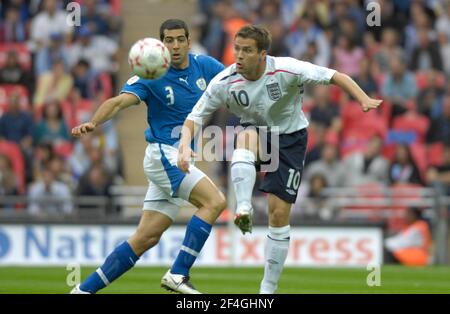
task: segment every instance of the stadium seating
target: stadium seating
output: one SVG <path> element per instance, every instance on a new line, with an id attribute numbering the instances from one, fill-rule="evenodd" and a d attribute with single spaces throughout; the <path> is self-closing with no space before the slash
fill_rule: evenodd
<path id="1" fill-rule="evenodd" d="M 18 189 L 20 194 L 25 194 L 25 171 L 24 158 L 21 151 L 19 145 L 13 142 L 2 140 L 0 140 L 0 153 L 8 156 L 12 163 L 14 173 L 18 179 Z"/>
<path id="2" fill-rule="evenodd" d="M 414 112 L 409 112 L 395 118 L 394 119 L 391 127 L 395 130 L 409 131 L 413 131 L 417 134 L 417 138 L 419 142 L 423 143 L 425 141 L 425 137 L 429 127 L 430 123 L 429 119 L 425 116 Z"/>
<path id="3" fill-rule="evenodd" d="M 416 83 L 419 90 L 425 89 L 425 88 L 429 86 L 429 78 L 426 72 L 417 72 L 415 77 L 416 79 Z M 439 87 L 443 88 L 445 85 L 445 76 L 441 73 L 437 73 L 436 82 L 436 86 Z"/>
<path id="4" fill-rule="evenodd" d="M 440 166 L 443 164 L 444 160 L 444 147 L 443 143 L 439 142 L 437 142 L 429 145 L 428 145 L 426 154 L 426 158 L 428 162 L 428 165 L 433 166 Z"/>
<path id="5" fill-rule="evenodd" d="M 25 44 L 21 43 L 0 43 L 0 68 L 4 66 L 6 61 L 8 52 L 12 50 L 17 52 L 20 65 L 26 70 L 30 70 L 31 68 L 32 62 L 31 55 L 28 49 Z"/>
<path id="6" fill-rule="evenodd" d="M 8 105 L 9 97 L 14 93 L 18 93 L 20 98 L 20 106 L 22 110 L 28 110 L 29 108 L 29 97 L 27 89 L 23 86 L 22 85 L 8 84 L 3 84 L 1 85 L 0 86 L 0 117 L 4 112 L 8 111 Z"/>

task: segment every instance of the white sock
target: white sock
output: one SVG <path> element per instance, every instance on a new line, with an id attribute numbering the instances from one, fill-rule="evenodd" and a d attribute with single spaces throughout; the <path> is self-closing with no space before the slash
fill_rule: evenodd
<path id="1" fill-rule="evenodd" d="M 265 253 L 265 262 L 264 277 L 261 283 L 260 294 L 272 294 L 276 292 L 279 279 L 281 275 L 288 252 L 290 235 L 290 225 L 282 227 L 269 227 L 269 232 L 266 244 Z"/>
<path id="2" fill-rule="evenodd" d="M 235 193 L 237 205 L 237 209 L 241 205 L 246 204 L 251 206 L 251 199 L 256 177 L 255 161 L 255 157 L 254 153 L 246 149 L 236 149 L 233 153 L 231 168 L 231 177 Z"/>

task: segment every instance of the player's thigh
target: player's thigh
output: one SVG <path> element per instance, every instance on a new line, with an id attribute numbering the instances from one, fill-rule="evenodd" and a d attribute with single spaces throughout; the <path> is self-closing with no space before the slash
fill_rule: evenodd
<path id="1" fill-rule="evenodd" d="M 263 127 L 257 127 L 250 125 L 248 126 L 244 126 L 245 128 L 243 131 L 239 132 L 236 138 L 236 148 L 247 149 L 253 152 L 257 158 L 257 164 L 264 163 L 267 161 L 268 156 L 273 148 L 270 146 L 270 142 L 268 142 L 268 138 L 271 136 L 267 129 Z M 256 169 L 261 169 L 258 165 Z M 274 149 L 278 149 L 277 145 Z"/>
<path id="2" fill-rule="evenodd" d="M 269 193 L 267 197 L 268 197 L 269 217 L 269 226 L 274 227 L 281 227 L 285 226 L 289 224 L 289 220 L 292 203 L 286 201 L 271 193 Z"/>
<path id="3" fill-rule="evenodd" d="M 239 149 L 246 149 L 251 151 L 257 156 L 260 144 L 259 143 L 259 138 L 257 129 L 253 126 L 247 126 L 246 128 L 238 133 L 236 139 L 236 148 Z"/>
<path id="4" fill-rule="evenodd" d="M 189 197 L 189 202 L 199 208 L 204 207 L 221 211 L 226 207 L 226 202 L 225 198 L 223 194 L 213 182 L 205 175 L 201 180 L 199 180 L 192 190 Z"/>

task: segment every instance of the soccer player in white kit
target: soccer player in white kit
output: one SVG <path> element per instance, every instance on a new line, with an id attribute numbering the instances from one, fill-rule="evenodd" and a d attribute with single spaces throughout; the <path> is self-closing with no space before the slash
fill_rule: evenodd
<path id="1" fill-rule="evenodd" d="M 334 84 L 339 86 L 360 102 L 363 111 L 377 108 L 383 100 L 372 99 L 347 75 L 328 68 L 318 66 L 289 57 L 274 57 L 266 55 L 271 43 L 269 32 L 263 27 L 248 25 L 240 29 L 234 40 L 234 50 L 236 62 L 217 75 L 210 83 L 206 91 L 196 104 L 184 123 L 179 147 L 178 168 L 187 172 L 189 159 L 194 155 L 189 145 L 196 125 L 200 124 L 222 105 L 226 105 L 229 110 L 240 117 L 242 126 L 253 125 L 238 134 L 231 165 L 231 175 L 237 203 L 235 223 L 243 233 L 252 231 L 252 210 L 251 198 L 256 175 L 256 166 L 260 166 L 263 145 L 271 145 L 271 136 L 267 137 L 266 143 L 261 142 L 260 130 L 267 129 L 271 132 L 276 129 L 279 137 L 279 143 L 270 148 L 276 149 L 279 155 L 279 164 L 275 171 L 267 172 L 261 185 L 260 189 L 268 194 L 269 214 L 269 229 L 265 252 L 265 272 L 260 288 L 260 293 L 276 293 L 277 286 L 288 252 L 290 233 L 289 217 L 291 205 L 295 202 L 302 175 L 306 148 L 308 122 L 302 111 L 302 101 L 304 84 Z"/>

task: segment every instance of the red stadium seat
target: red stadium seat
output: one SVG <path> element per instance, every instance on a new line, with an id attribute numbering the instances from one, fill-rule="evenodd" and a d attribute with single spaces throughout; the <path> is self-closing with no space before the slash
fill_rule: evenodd
<path id="1" fill-rule="evenodd" d="M 19 93 L 20 101 L 20 106 L 22 110 L 28 110 L 29 108 L 29 97 L 27 89 L 23 86 L 22 85 L 10 84 L 2 84 L 4 85 L 0 85 L 0 116 L 7 111 L 8 111 L 8 106 L 9 98 L 12 94 L 16 92 Z"/>
<path id="2" fill-rule="evenodd" d="M 411 111 L 397 117 L 393 120 L 392 127 L 394 130 L 412 131 L 416 132 L 419 142 L 423 143 L 425 139 L 426 134 L 428 130 L 430 122 L 428 118 L 425 116 L 412 111 Z"/>
<path id="3" fill-rule="evenodd" d="M 61 104 L 61 108 L 63 113 L 64 119 L 68 128 L 72 128 L 76 125 L 76 121 L 74 109 L 69 101 L 62 101 Z"/>
<path id="4" fill-rule="evenodd" d="M 14 172 L 18 179 L 18 185 L 19 193 L 22 194 L 25 192 L 25 171 L 24 158 L 21 151 L 19 145 L 14 142 L 7 141 L 3 140 L 0 140 L 0 153 L 8 156 L 12 163 L 13 168 Z"/>
<path id="5" fill-rule="evenodd" d="M 121 0 L 110 0 L 110 5 L 112 10 L 112 14 L 116 16 L 120 16 L 121 12 Z"/>
<path id="6" fill-rule="evenodd" d="M 428 87 L 429 83 L 429 76 L 427 72 L 417 72 L 415 76 L 416 80 L 416 84 L 419 90 L 421 90 Z M 439 87 L 443 88 L 445 85 L 445 77 L 442 73 L 438 73 L 436 74 L 435 83 L 437 87 Z"/>
<path id="7" fill-rule="evenodd" d="M 384 157 L 388 160 L 392 162 L 395 156 L 395 144 L 386 144 L 388 145 L 384 145 L 382 151 L 383 157 Z"/>
<path id="8" fill-rule="evenodd" d="M 428 145 L 426 154 L 428 162 L 429 165 L 434 166 L 441 166 L 444 162 L 444 144 L 440 142 L 436 142 L 429 145 Z"/>
<path id="9" fill-rule="evenodd" d="M 379 74 L 374 77 L 375 81 L 377 86 L 379 87 L 383 86 L 384 82 L 386 78 L 386 74 L 380 72 Z"/>
<path id="10" fill-rule="evenodd" d="M 88 100 L 82 100 L 75 105 L 74 105 L 69 101 L 64 101 L 60 103 L 63 115 L 64 121 L 69 129 L 70 129 L 79 124 L 86 121 L 86 117 L 90 117 L 92 114 L 92 102 Z M 44 105 L 35 108 L 34 113 L 34 117 L 36 121 L 42 120 L 43 111 L 45 107 Z"/>
<path id="11" fill-rule="evenodd" d="M 341 116 L 343 127 L 344 134 L 346 130 L 350 130 L 353 129 L 358 122 L 358 120 L 362 119 L 363 113 L 360 106 L 357 102 L 353 101 L 354 102 L 349 102 L 345 104 L 341 107 Z"/>
<path id="12" fill-rule="evenodd" d="M 392 111 L 392 105 L 389 101 L 385 100 L 384 99 L 380 107 L 379 108 L 381 117 L 382 117 L 386 126 L 390 126 L 389 125 L 391 119 Z"/>
<path id="13" fill-rule="evenodd" d="M 338 104 L 340 101 L 341 96 L 343 92 L 342 89 L 335 85 L 330 85 L 330 101 L 333 103 Z"/>
<path id="14" fill-rule="evenodd" d="M 409 147 L 412 157 L 418 168 L 422 179 L 424 177 L 426 169 L 428 166 L 427 155 L 427 151 L 425 145 L 421 143 L 414 143 L 409 146 Z"/>
<path id="15" fill-rule="evenodd" d="M 111 13 L 116 16 L 120 16 L 121 12 L 121 0 L 110 0 L 108 1 L 111 8 Z M 75 0 L 72 2 L 76 2 L 80 4 L 81 5 L 83 5 L 84 1 L 85 0 Z"/>
<path id="16" fill-rule="evenodd" d="M 345 137 L 343 137 L 341 142 L 340 149 L 341 158 L 345 158 L 348 155 L 357 152 L 365 152 L 368 142 L 370 138 L 373 134 L 371 130 L 361 129 L 356 129 L 346 133 Z"/>
<path id="17" fill-rule="evenodd" d="M 54 143 L 54 152 L 59 155 L 65 158 L 69 158 L 72 153 L 73 149 L 73 145 L 71 142 L 67 141 L 58 141 Z"/>
<path id="18" fill-rule="evenodd" d="M 363 112 L 359 103 L 353 101 L 348 103 L 343 106 L 341 115 L 343 124 L 341 152 L 342 158 L 351 153 L 358 151 L 364 151 L 368 142 L 372 137 L 377 135 L 383 138 L 387 132 L 387 122 L 382 113 L 374 110 L 365 113 Z"/>
<path id="19" fill-rule="evenodd" d="M 71 128 L 81 123 L 85 122 L 92 116 L 93 110 L 93 103 L 89 100 L 83 99 L 75 104 L 69 101 L 65 101 L 61 103 L 67 125 Z"/>
<path id="20" fill-rule="evenodd" d="M 5 63 L 7 59 L 7 55 L 9 51 L 13 50 L 17 52 L 19 58 L 19 62 L 24 69 L 26 70 L 30 70 L 31 68 L 32 63 L 31 59 L 31 55 L 28 49 L 25 44 L 19 43 L 1 43 L 0 46 L 0 68 L 5 66 Z"/>
<path id="21" fill-rule="evenodd" d="M 366 113 L 362 111 L 360 104 L 354 101 L 352 101 L 343 106 L 341 115 L 343 124 L 343 136 L 346 137 L 348 133 L 363 132 L 365 136 L 371 137 L 374 135 L 378 135 L 384 137 L 387 131 L 387 121 L 385 121 L 384 115 L 380 112 L 373 110 Z"/>
<path id="22" fill-rule="evenodd" d="M 103 101 L 113 96 L 113 91 L 112 82 L 110 74 L 106 73 L 100 73 L 98 77 L 98 79 L 101 85 L 103 93 L 103 97 L 102 101 Z"/>
<path id="23" fill-rule="evenodd" d="M 330 144 L 337 146 L 339 145 L 339 134 L 335 131 L 331 129 L 328 129 L 325 134 L 325 143 Z"/>
<path id="24" fill-rule="evenodd" d="M 312 147 L 313 149 L 316 144 L 317 140 L 317 135 L 314 129 L 315 128 L 309 128 L 308 133 L 307 150 L 307 152 L 311 151 Z"/>

